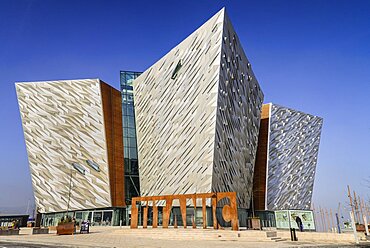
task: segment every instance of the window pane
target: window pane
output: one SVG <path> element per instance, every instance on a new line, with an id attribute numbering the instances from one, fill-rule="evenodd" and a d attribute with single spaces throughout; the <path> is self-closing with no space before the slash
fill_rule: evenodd
<path id="1" fill-rule="evenodd" d="M 128 119 L 128 127 L 133 128 L 135 128 L 134 118 L 131 116 L 129 116 Z"/>
<path id="2" fill-rule="evenodd" d="M 126 175 L 128 172 L 130 172 L 130 163 L 129 165 L 130 160 L 129 159 L 125 157 L 124 160 L 124 170 Z"/>
<path id="3" fill-rule="evenodd" d="M 128 127 L 128 123 L 127 116 L 123 116 L 123 127 Z"/>
<path id="4" fill-rule="evenodd" d="M 138 161 L 136 160 L 131 160 L 131 172 L 132 174 L 136 174 L 137 176 L 138 172 Z"/>
<path id="5" fill-rule="evenodd" d="M 101 224 L 102 218 L 102 212 L 100 211 L 94 211 L 93 218 L 93 220 L 94 224 L 99 225 Z"/>
<path id="6" fill-rule="evenodd" d="M 127 131 L 127 137 L 136 137 L 135 129 L 131 128 L 128 128 Z"/>
<path id="7" fill-rule="evenodd" d="M 103 214 L 103 224 L 106 225 L 111 225 L 112 217 L 112 213 L 114 212 L 110 211 L 104 211 Z"/>
<path id="8" fill-rule="evenodd" d="M 124 146 L 124 158 L 129 158 L 129 148 L 126 146 Z"/>
<path id="9" fill-rule="evenodd" d="M 129 138 L 128 142 L 129 140 L 129 147 L 136 147 L 136 139 L 134 138 Z"/>
<path id="10" fill-rule="evenodd" d="M 122 94 L 122 102 L 125 103 L 127 102 L 127 95 L 126 94 Z"/>
<path id="11" fill-rule="evenodd" d="M 127 101 L 129 104 L 133 104 L 133 99 L 134 101 L 133 94 L 128 94 L 127 97 Z"/>
<path id="12" fill-rule="evenodd" d="M 134 112 L 133 108 L 129 107 L 128 106 L 127 110 L 126 114 L 127 112 L 127 116 L 134 116 Z"/>
<path id="13" fill-rule="evenodd" d="M 127 115 L 132 116 L 134 116 L 134 112 L 133 105 L 127 105 Z"/>
<path id="14" fill-rule="evenodd" d="M 129 148 L 130 152 L 130 158 L 133 159 L 137 159 L 137 152 L 136 148 L 132 147 Z"/>

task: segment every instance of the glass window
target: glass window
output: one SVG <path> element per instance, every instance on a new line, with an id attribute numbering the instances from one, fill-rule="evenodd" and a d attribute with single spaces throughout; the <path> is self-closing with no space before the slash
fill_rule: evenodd
<path id="1" fill-rule="evenodd" d="M 92 214 L 92 212 L 90 211 L 86 212 L 84 212 L 83 217 L 84 220 L 89 220 L 87 221 L 91 222 Z"/>
<path id="2" fill-rule="evenodd" d="M 140 192 L 139 182 L 139 178 L 138 176 L 134 177 L 136 176 L 132 177 L 132 178 L 134 182 L 135 188 L 136 188 L 135 191 L 135 196 L 139 196 Z"/>
<path id="3" fill-rule="evenodd" d="M 138 175 L 138 161 L 136 160 L 132 160 L 130 161 L 131 163 L 131 170 L 132 174 L 134 174 Z"/>
<path id="4" fill-rule="evenodd" d="M 130 104 L 132 104 L 134 100 L 133 95 L 134 94 L 128 94 L 127 97 L 127 102 Z"/>
<path id="5" fill-rule="evenodd" d="M 127 176 L 125 177 L 126 195 L 126 199 L 129 199 L 133 198 L 131 197 L 139 196 L 140 189 L 139 184 L 139 177 L 137 176 Z M 132 200 L 128 200 L 130 201 Z"/>
<path id="6" fill-rule="evenodd" d="M 136 148 L 132 147 L 129 148 L 130 152 L 130 155 L 129 155 L 131 159 L 137 159 L 137 152 Z"/>
<path id="7" fill-rule="evenodd" d="M 103 225 L 111 225 L 112 221 L 112 217 L 113 213 L 112 211 L 104 211 L 103 214 Z"/>
<path id="8" fill-rule="evenodd" d="M 132 116 L 134 116 L 134 110 L 133 105 L 127 105 L 127 115 Z"/>
<path id="9" fill-rule="evenodd" d="M 122 101 L 123 103 L 127 102 L 127 95 L 126 94 L 122 94 Z"/>
<path id="10" fill-rule="evenodd" d="M 182 66 L 182 61 L 181 58 L 178 62 L 178 63 L 175 68 L 172 74 L 171 79 L 175 79 L 176 78 L 178 73 Z"/>
<path id="11" fill-rule="evenodd" d="M 124 137 L 124 146 L 129 146 L 128 139 L 127 137 Z"/>
<path id="12" fill-rule="evenodd" d="M 94 211 L 93 216 L 93 225 L 100 225 L 102 221 L 102 212 L 100 211 Z"/>
<path id="13" fill-rule="evenodd" d="M 131 128 L 135 128 L 135 124 L 134 117 L 130 116 L 128 118 L 128 127 Z"/>
<path id="14" fill-rule="evenodd" d="M 124 158 L 129 158 L 129 148 L 126 146 L 124 146 Z"/>
<path id="15" fill-rule="evenodd" d="M 134 128 L 130 128 L 126 129 L 127 131 L 127 137 L 136 137 L 136 132 Z"/>
<path id="16" fill-rule="evenodd" d="M 124 129 L 126 127 L 128 127 L 128 121 L 126 116 L 123 116 L 123 125 Z"/>
<path id="17" fill-rule="evenodd" d="M 136 147 L 136 139 L 134 138 L 128 138 L 129 140 L 129 147 Z"/>
<path id="18" fill-rule="evenodd" d="M 130 167 L 130 162 L 129 164 L 130 160 L 129 159 L 125 157 L 124 160 L 124 167 L 125 173 L 130 172 L 131 168 Z"/>
<path id="19" fill-rule="evenodd" d="M 133 103 L 134 105 L 133 86 L 132 88 L 133 81 L 142 73 L 134 72 L 120 71 L 120 82 L 122 97 L 123 128 L 124 142 L 125 173 L 125 183 L 126 187 L 125 190 L 126 198 L 127 202 L 131 202 L 131 196 L 138 196 L 139 184 L 139 179 L 137 175 L 135 179 L 131 176 L 127 176 L 133 174 L 138 175 L 137 149 L 136 146 L 136 136 L 135 121 L 134 116 L 135 116 Z M 132 162 L 131 159 L 135 159 Z M 133 180 L 135 180 L 133 184 Z"/>

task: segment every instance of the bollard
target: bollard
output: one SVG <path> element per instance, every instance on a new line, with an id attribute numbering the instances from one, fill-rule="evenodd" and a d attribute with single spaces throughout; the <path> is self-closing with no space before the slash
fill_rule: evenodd
<path id="1" fill-rule="evenodd" d="M 341 231 L 339 219 L 338 213 L 334 214 L 336 215 L 337 229 L 339 234 L 341 233 Z"/>
<path id="2" fill-rule="evenodd" d="M 364 222 L 365 226 L 366 235 L 369 236 L 369 232 L 367 220 L 366 215 L 363 215 Z"/>
<path id="3" fill-rule="evenodd" d="M 290 228 L 291 240 L 292 241 L 298 241 L 298 237 L 297 239 L 295 228 Z"/>
<path id="4" fill-rule="evenodd" d="M 359 240 L 357 234 L 355 221 L 353 212 L 351 211 L 350 210 L 350 215 L 352 228 L 354 233 L 354 237 L 356 244 L 359 244 Z"/>

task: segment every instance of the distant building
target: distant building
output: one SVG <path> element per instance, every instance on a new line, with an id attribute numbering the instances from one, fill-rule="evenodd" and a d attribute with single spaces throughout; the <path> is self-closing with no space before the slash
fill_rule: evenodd
<path id="1" fill-rule="evenodd" d="M 261 121 L 254 177 L 253 197 L 254 207 L 255 210 L 286 210 L 290 209 L 305 210 L 309 210 L 311 206 L 313 187 L 323 119 L 319 117 L 270 103 L 263 105 L 261 117 Z"/>
<path id="2" fill-rule="evenodd" d="M 27 227 L 27 223 L 29 216 L 30 215 L 23 214 L 25 215 L 19 214 L 0 214 L 0 229 L 6 227 L 14 227 L 15 222 L 18 222 L 18 226 L 21 227 Z"/>
<path id="3" fill-rule="evenodd" d="M 256 154 L 263 94 L 241 45 L 240 41 L 224 9 L 222 9 L 198 29 L 138 77 L 134 82 L 135 113 L 138 139 L 140 186 L 141 195 L 145 196 L 233 191 L 237 193 L 238 207 L 246 209 L 250 206 L 253 180 L 253 173 Z"/>
<path id="4" fill-rule="evenodd" d="M 76 211 L 76 218 L 81 220 L 90 217 L 91 221 L 96 223 L 117 221 L 125 206 L 124 189 L 124 172 L 122 126 L 122 109 L 120 92 L 98 79 L 87 79 L 83 80 L 68 80 L 24 83 L 17 83 L 16 88 L 26 144 L 35 198 L 36 206 L 39 212 L 44 213 L 44 225 L 56 225 L 58 221 L 66 211 Z"/>

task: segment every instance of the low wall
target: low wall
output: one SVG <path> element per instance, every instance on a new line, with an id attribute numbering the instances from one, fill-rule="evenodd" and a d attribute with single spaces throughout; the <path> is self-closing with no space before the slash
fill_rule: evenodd
<path id="1" fill-rule="evenodd" d="M 342 234 L 335 233 L 315 232 L 302 232 L 296 231 L 296 235 L 298 239 L 298 241 L 306 241 L 310 242 L 315 241 L 325 241 L 336 242 L 340 243 L 345 242 L 351 243 L 355 242 L 353 233 L 340 233 Z M 290 232 L 288 231 L 278 231 L 278 236 L 286 239 L 290 240 Z M 365 239 L 365 237 L 363 233 L 358 233 L 358 237 L 364 239 Z"/>
<path id="2" fill-rule="evenodd" d="M 0 230 L 0 236 L 16 235 L 19 235 L 19 229 L 8 229 L 4 230 Z"/>

